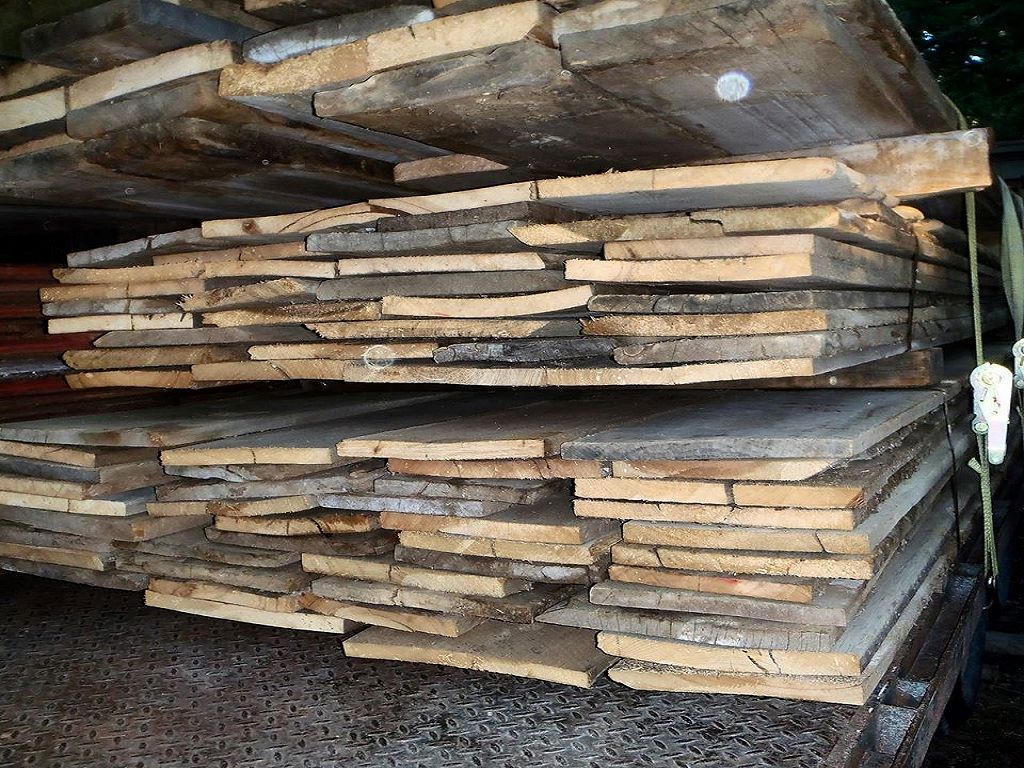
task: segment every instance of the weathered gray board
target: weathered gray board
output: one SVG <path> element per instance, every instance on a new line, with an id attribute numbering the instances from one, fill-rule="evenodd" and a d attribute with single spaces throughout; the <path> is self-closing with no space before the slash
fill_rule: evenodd
<path id="1" fill-rule="evenodd" d="M 732 392 L 726 399 L 712 398 L 659 412 L 656 416 L 639 420 L 563 444 L 561 454 L 564 458 L 614 460 L 685 460 L 787 458 L 851 458 L 942 404 L 945 396 L 942 392 L 894 390 L 864 391 L 846 390 L 842 391 L 758 392 Z"/>

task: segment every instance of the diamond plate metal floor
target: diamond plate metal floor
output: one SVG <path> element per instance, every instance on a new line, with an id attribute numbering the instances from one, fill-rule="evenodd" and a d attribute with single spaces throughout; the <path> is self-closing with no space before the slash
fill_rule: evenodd
<path id="1" fill-rule="evenodd" d="M 418 767 L 679 766 L 690 768 L 781 768 L 823 765 L 859 710 L 852 707 L 721 696 L 644 693 L 623 688 L 604 678 L 589 692 L 542 682 L 437 667 L 345 659 L 336 637 L 238 624 L 144 608 L 139 594 L 103 590 L 15 575 L 0 575 L 0 766 L 69 767 L 73 766 L 247 768 Z"/>

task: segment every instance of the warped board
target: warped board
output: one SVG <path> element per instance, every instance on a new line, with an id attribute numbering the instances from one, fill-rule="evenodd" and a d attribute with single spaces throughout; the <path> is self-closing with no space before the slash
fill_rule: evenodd
<path id="1" fill-rule="evenodd" d="M 308 611 L 390 629 L 408 632 L 415 632 L 454 638 L 461 636 L 485 620 L 472 617 L 444 615 L 429 611 L 388 606 L 374 606 L 335 600 L 306 593 L 301 599 L 302 605 Z"/>
<path id="2" fill-rule="evenodd" d="M 348 382 L 503 387 L 625 387 L 632 386 L 706 388 L 711 384 L 724 384 L 726 389 L 755 386 L 773 380 L 802 379 L 809 385 L 831 382 L 830 374 L 930 346 L 949 343 L 970 337 L 970 317 L 966 316 L 947 321 L 926 321 L 915 323 L 909 336 L 906 324 L 873 327 L 860 331 L 853 329 L 750 338 L 743 336 L 681 339 L 633 344 L 614 348 L 614 365 L 599 358 L 560 361 L 559 365 L 542 365 L 552 357 L 548 348 L 528 349 L 523 356 L 535 362 L 513 366 L 496 366 L 487 359 L 480 362 L 420 364 L 400 360 L 391 365 L 364 365 L 333 361 L 313 365 L 303 361 L 283 361 L 288 374 L 273 378 L 343 380 Z M 498 345 L 454 345 L 455 349 L 438 351 L 440 358 L 456 357 L 465 350 L 482 351 L 485 358 L 496 353 Z M 1001 310 L 984 321 L 987 330 L 1004 324 L 1006 315 Z M 338 330 L 322 326 L 318 330 L 326 336 L 339 336 Z M 799 345 L 799 356 L 790 356 L 789 342 Z M 218 367 L 208 375 L 226 379 Z M 351 325 L 339 335 L 351 337 Z M 515 358 L 527 346 L 516 346 Z M 471 334 L 480 339 L 485 333 Z"/>
<path id="3" fill-rule="evenodd" d="M 440 226 L 425 226 L 416 229 L 384 230 L 373 232 L 314 232 L 308 238 L 307 247 L 322 252 L 351 257 L 372 256 L 412 256 L 443 255 L 457 253 L 477 253 L 522 252 L 522 244 L 509 234 L 512 228 L 528 223 L 530 219 L 516 218 Z M 493 275 L 489 278 L 481 276 L 474 278 L 477 283 L 489 280 L 493 284 L 496 280 Z M 335 288 L 344 289 L 344 282 L 335 282 Z M 552 217 L 544 216 L 538 220 L 547 220 Z"/>
<path id="4" fill-rule="evenodd" d="M 665 567 L 679 570 L 725 572 L 759 575 L 780 575 L 813 578 L 867 580 L 875 574 L 876 564 L 874 556 L 844 555 L 765 553 L 758 551 L 722 551 L 654 548 L 644 545 L 618 544 L 613 547 L 612 556 L 616 564 L 644 567 Z"/>
<path id="5" fill-rule="evenodd" d="M 66 302 L 54 302 L 42 306 L 44 316 L 51 317 L 64 317 L 115 314 L 146 315 L 173 314 L 182 310 L 173 299 L 114 299 L 112 300 L 90 300 Z"/>
<path id="6" fill-rule="evenodd" d="M 865 594 L 863 579 L 837 577 L 832 579 L 806 602 L 776 599 L 772 597 L 753 596 L 720 590 L 697 591 L 683 587 L 652 586 L 633 582 L 606 581 L 593 585 L 589 598 L 593 604 L 617 606 L 624 608 L 733 617 L 782 624 L 814 626 L 846 626 L 857 609 L 862 605 Z M 713 569 L 709 568 L 701 573 L 719 574 Z M 776 574 L 782 577 L 788 574 Z"/>
<path id="7" fill-rule="evenodd" d="M 922 250 L 918 239 L 893 253 L 893 248 L 877 247 L 870 243 L 861 245 L 823 236 L 817 232 L 800 230 L 789 232 L 780 227 L 781 231 L 750 234 L 732 234 L 714 237 L 662 238 L 649 238 L 639 241 L 608 242 L 603 252 L 606 259 L 618 261 L 636 261 L 719 258 L 729 256 L 751 256 L 778 255 L 813 250 L 814 246 L 824 247 L 831 243 L 840 252 L 859 254 L 870 252 L 883 264 L 892 261 L 883 257 L 896 255 L 921 261 L 930 274 L 937 272 L 936 267 L 945 267 L 961 272 L 969 272 L 969 260 L 959 253 L 935 246 Z M 723 210 L 709 213 L 722 219 L 740 216 L 750 209 L 740 209 L 735 211 Z M 988 277 L 998 276 L 998 271 L 985 264 L 980 264 L 978 272 Z M 774 209 L 754 209 L 775 220 Z M 863 205 L 871 205 L 873 201 L 864 201 Z M 964 276 L 953 274 L 960 279 Z"/>
<path id="8" fill-rule="evenodd" d="M 0 541 L 12 544 L 20 544 L 29 546 L 83 551 L 99 555 L 104 555 L 113 552 L 113 543 L 105 539 L 48 531 L 14 523 L 0 522 Z"/>
<path id="9" fill-rule="evenodd" d="M 757 312 L 768 313 L 799 310 L 872 309 L 907 309 L 911 303 L 907 292 L 887 291 L 883 292 L 828 290 L 794 290 L 750 293 L 719 293 L 629 294 L 599 293 L 588 302 L 588 309 L 595 313 L 615 315 L 688 315 L 737 314 Z M 916 297 L 915 305 L 924 306 L 924 297 Z M 937 297 L 932 297 L 930 301 L 938 301 Z"/>
<path id="10" fill-rule="evenodd" d="M 0 76 L 0 99 L 6 100 L 54 86 L 62 85 L 75 78 L 75 74 L 65 69 L 27 61 L 17 61 L 6 65 Z"/>
<path id="11" fill-rule="evenodd" d="M 525 581 L 501 577 L 441 571 L 398 563 L 392 560 L 369 558 L 351 558 L 303 554 L 302 567 L 308 572 L 359 580 L 392 584 L 458 594 L 500 598 L 528 590 L 531 585 Z"/>
<path id="12" fill-rule="evenodd" d="M 154 235 L 150 235 L 118 243 L 67 253 L 66 262 L 69 267 L 114 266 L 138 265 L 150 262 L 156 255 L 170 251 L 198 251 L 211 247 L 204 239 L 199 228 L 193 228 Z"/>
<path id="13" fill-rule="evenodd" d="M 438 348 L 433 357 L 436 363 L 482 362 L 507 364 L 556 362 L 570 360 L 602 359 L 610 360 L 617 342 L 611 338 L 590 337 L 586 338 L 574 338 L 532 339 L 508 341 L 454 343 Z"/>
<path id="14" fill-rule="evenodd" d="M 82 389 L 116 387 L 133 387 L 167 389 L 194 389 L 213 386 L 223 386 L 224 382 L 197 381 L 187 369 L 162 369 L 143 368 L 108 371 L 89 371 L 67 374 L 64 378 L 71 389 Z"/>
<path id="15" fill-rule="evenodd" d="M 41 301 L 45 304 L 49 302 L 125 300 L 140 298 L 170 296 L 177 297 L 184 293 L 204 291 L 206 283 L 203 279 L 183 278 L 138 283 L 116 282 L 97 284 L 58 285 L 41 286 L 40 291 Z"/>
<path id="16" fill-rule="evenodd" d="M 351 276 L 397 274 L 494 272 L 524 270 L 541 270 L 547 268 L 543 256 L 534 252 L 512 252 L 497 254 L 476 253 L 417 256 L 370 257 L 341 259 L 337 265 L 339 276 Z"/>
<path id="17" fill-rule="evenodd" d="M 789 334 L 800 334 L 870 328 L 906 326 L 910 318 L 906 306 L 892 309 L 795 309 L 764 312 L 717 314 L 620 314 L 588 318 L 582 321 L 584 335 L 592 336 L 670 338 L 681 337 L 685 339 L 738 336 L 757 336 L 778 335 L 783 342 Z M 930 321 L 952 325 L 968 311 L 966 306 L 937 306 L 915 309 L 912 317 L 915 326 Z M 628 341 L 620 349 L 633 349 L 644 345 Z M 721 359 L 733 358 L 732 354 L 722 354 Z M 797 347 L 790 357 L 804 350 Z"/>
<path id="18" fill-rule="evenodd" d="M 805 480 L 831 467 L 836 462 L 826 459 L 726 459 L 722 460 L 687 460 L 645 461 L 620 460 L 611 462 L 611 477 L 621 478 L 652 479 L 658 480 L 681 479 L 757 480 L 766 481 L 794 481 Z M 594 475 L 573 475 L 578 478 L 597 478 L 610 476 L 605 473 Z M 573 464 L 585 464 L 582 460 Z"/>
<path id="19" fill-rule="evenodd" d="M 148 590 L 145 594 L 145 604 L 148 606 L 208 617 L 289 629 L 339 634 L 347 634 L 363 626 L 346 619 L 301 612 L 291 613 L 276 611 L 270 611 L 208 600 L 166 594 Z"/>
<path id="20" fill-rule="evenodd" d="M 218 466 L 165 466 L 164 470 L 170 476 L 200 480 L 214 480 L 235 483 L 270 480 L 283 480 L 304 476 L 313 472 L 330 470 L 331 465 L 250 465 L 227 464 Z"/>
<path id="21" fill-rule="evenodd" d="M 367 605 L 428 611 L 438 614 L 504 621 L 519 624 L 530 624 L 542 612 L 562 602 L 572 593 L 579 590 L 574 586 L 552 585 L 535 585 L 530 589 L 502 597 L 492 597 L 403 586 L 390 583 L 371 582 L 328 576 L 313 581 L 312 593 L 330 599 Z"/>
<path id="22" fill-rule="evenodd" d="M 357 658 L 371 658 L 436 664 L 531 678 L 588 688 L 615 660 L 595 648 L 594 634 L 590 631 L 540 624 L 516 625 L 493 621 L 484 623 L 457 638 L 452 639 L 371 627 L 343 643 L 346 655 Z"/>
<path id="23" fill-rule="evenodd" d="M 135 90 L 119 94 L 110 99 L 88 103 L 68 113 L 68 135 L 81 140 L 101 137 L 111 131 L 135 128 L 156 120 L 171 120 L 175 118 L 195 118 L 223 123 L 263 123 L 263 116 L 245 106 L 222 99 L 217 93 L 219 70 L 218 61 L 211 62 L 212 69 L 175 79 L 173 63 L 168 60 L 165 70 L 170 80 L 158 77 L 149 82 L 143 76 Z M 158 64 L 154 61 L 124 66 L 117 70 L 129 70 L 152 69 Z M 165 54 L 157 58 L 166 59 L 172 54 Z M 133 80 L 126 72 L 124 80 Z M 101 89 L 97 89 L 97 96 L 101 95 Z M 200 243 L 201 248 L 208 244 Z"/>

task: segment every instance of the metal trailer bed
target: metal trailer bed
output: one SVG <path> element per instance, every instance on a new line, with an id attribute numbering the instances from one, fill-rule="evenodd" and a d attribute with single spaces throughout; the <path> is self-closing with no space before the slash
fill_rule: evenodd
<path id="1" fill-rule="evenodd" d="M 103 590 L 11 574 L 0 578 L 0 766 L 203 766 L 248 767 L 511 766 L 686 766 L 690 768 L 862 766 L 919 766 L 982 625 L 984 591 L 978 567 L 963 564 L 951 575 L 944 600 L 935 600 L 873 700 L 861 707 L 731 696 L 652 693 L 629 690 L 604 678 L 591 690 L 439 667 L 345 659 L 337 637 L 233 623 L 144 608 L 138 594 Z"/>

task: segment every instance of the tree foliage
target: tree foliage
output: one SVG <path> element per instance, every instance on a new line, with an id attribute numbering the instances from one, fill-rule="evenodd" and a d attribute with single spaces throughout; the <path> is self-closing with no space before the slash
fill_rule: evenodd
<path id="1" fill-rule="evenodd" d="M 933 71 L 946 94 L 954 101 L 973 125 L 993 127 L 999 140 L 1024 139 L 1024 2 L 1017 0 L 888 0 Z"/>

